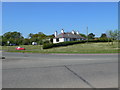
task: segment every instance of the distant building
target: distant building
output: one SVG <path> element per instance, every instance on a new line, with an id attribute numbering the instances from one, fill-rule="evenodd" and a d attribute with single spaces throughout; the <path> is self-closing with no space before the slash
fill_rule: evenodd
<path id="1" fill-rule="evenodd" d="M 58 35 L 57 30 L 55 33 L 55 37 L 53 39 L 53 43 L 58 43 L 68 41 L 73 41 L 86 40 L 84 37 L 80 36 L 79 32 L 75 32 L 74 30 L 71 32 L 66 32 L 66 34 L 62 28 L 61 32 L 62 33 Z"/>

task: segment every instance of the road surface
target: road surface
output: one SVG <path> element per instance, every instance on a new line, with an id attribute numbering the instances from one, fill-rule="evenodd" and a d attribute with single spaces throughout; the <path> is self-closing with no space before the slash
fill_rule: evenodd
<path id="1" fill-rule="evenodd" d="M 2 87 L 5 88 L 118 88 L 118 55 L 116 54 L 95 54 L 97 55 L 91 54 L 69 54 L 71 55 L 63 54 L 37 54 L 17 53 L 11 53 L 3 52 L 3 56 L 4 56 L 7 58 L 2 60 Z"/>

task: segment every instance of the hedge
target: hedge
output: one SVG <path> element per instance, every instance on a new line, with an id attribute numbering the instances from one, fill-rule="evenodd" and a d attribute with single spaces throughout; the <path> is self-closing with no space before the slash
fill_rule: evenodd
<path id="1" fill-rule="evenodd" d="M 83 43 L 90 42 L 108 42 L 108 40 L 109 39 L 99 39 L 97 40 L 90 40 L 86 41 L 88 40 L 75 41 L 70 41 L 64 42 L 53 44 L 47 43 L 49 44 L 43 44 L 43 49 L 47 49 L 55 47 L 66 46 L 70 45 Z M 110 43 L 112 41 L 110 40 L 109 40 Z"/>

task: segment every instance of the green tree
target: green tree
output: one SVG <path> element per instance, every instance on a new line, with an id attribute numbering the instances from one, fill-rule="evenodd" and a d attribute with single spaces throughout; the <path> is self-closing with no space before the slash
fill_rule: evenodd
<path id="1" fill-rule="evenodd" d="M 39 35 L 44 35 L 44 33 L 42 32 L 38 32 Z"/>
<path id="2" fill-rule="evenodd" d="M 88 37 L 84 34 L 79 33 L 81 34 L 79 35 L 85 38 L 86 38 Z"/>
<path id="3" fill-rule="evenodd" d="M 112 39 L 114 42 L 114 40 L 118 40 L 120 36 L 120 31 L 118 30 L 113 30 L 115 31 L 110 30 L 108 31 L 107 32 L 108 37 Z"/>
<path id="4" fill-rule="evenodd" d="M 11 44 L 15 44 L 18 45 L 22 44 L 22 41 L 24 38 L 20 32 L 15 32 L 17 31 L 13 32 L 8 32 L 4 34 L 3 33 L 2 40 L 2 45 L 9 45 L 11 43 Z M 7 43 L 9 40 L 10 43 Z"/>
<path id="5" fill-rule="evenodd" d="M 22 45 L 30 45 L 30 39 L 26 38 L 25 38 L 22 43 L 24 44 Z"/>
<path id="6" fill-rule="evenodd" d="M 0 44 L 2 47 L 2 36 L 0 36 Z"/>
<path id="7" fill-rule="evenodd" d="M 88 39 L 94 39 L 95 35 L 96 34 L 91 33 L 89 34 L 88 35 Z"/>
<path id="8" fill-rule="evenodd" d="M 39 38 L 43 39 L 47 37 L 46 36 L 44 33 L 40 32 L 39 32 L 35 34 L 30 33 L 28 36 L 30 38 Z"/>
<path id="9" fill-rule="evenodd" d="M 2 40 L 1 45 L 3 46 L 7 45 L 7 39 L 2 37 L 1 42 Z"/>
<path id="10" fill-rule="evenodd" d="M 30 33 L 29 35 L 28 35 L 30 39 L 30 43 L 35 42 L 37 42 L 39 44 L 43 44 L 43 40 L 47 39 L 48 36 L 41 32 L 39 32 L 35 34 Z"/>
<path id="11" fill-rule="evenodd" d="M 15 32 L 17 31 L 13 32 L 8 32 L 3 35 L 3 37 L 5 37 L 7 39 L 12 39 L 10 38 L 14 39 L 23 38 L 22 34 L 19 32 Z"/>
<path id="12" fill-rule="evenodd" d="M 112 31 L 114 30 L 111 30 L 107 31 L 108 38 L 112 41 L 112 45 L 115 40 L 120 40 L 120 31 L 118 30 L 116 30 Z"/>
<path id="13" fill-rule="evenodd" d="M 104 33 L 102 33 L 100 38 L 107 38 L 107 35 Z"/>
<path id="14" fill-rule="evenodd" d="M 34 34 L 32 33 L 31 32 L 28 36 L 28 38 L 32 38 Z"/>

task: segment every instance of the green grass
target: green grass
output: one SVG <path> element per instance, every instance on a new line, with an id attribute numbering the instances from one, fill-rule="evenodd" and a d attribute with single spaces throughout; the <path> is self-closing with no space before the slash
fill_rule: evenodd
<path id="1" fill-rule="evenodd" d="M 47 49 L 42 49 L 42 46 L 40 45 L 33 46 L 31 45 L 21 45 L 19 46 L 23 47 L 27 49 L 24 51 L 20 51 L 14 49 L 18 46 L 2 46 L 2 50 L 10 52 L 21 52 L 36 53 L 118 53 L 118 49 L 120 52 L 120 49 L 118 47 L 118 43 L 116 42 L 115 41 L 113 45 L 110 43 L 106 43 L 106 42 L 104 43 L 90 43 L 78 44 L 67 46 L 53 48 Z"/>

